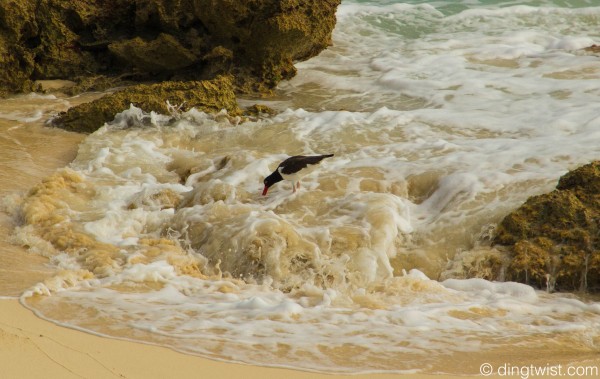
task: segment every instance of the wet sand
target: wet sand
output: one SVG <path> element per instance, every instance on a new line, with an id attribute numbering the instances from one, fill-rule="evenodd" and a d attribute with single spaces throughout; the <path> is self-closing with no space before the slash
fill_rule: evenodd
<path id="1" fill-rule="evenodd" d="M 37 379 L 42 377 L 47 379 L 92 378 L 177 378 L 181 379 L 206 377 L 215 379 L 224 378 L 284 378 L 288 379 L 305 378 L 351 378 L 355 379 L 370 378 L 384 379 L 389 378 L 432 378 L 427 375 L 402 375 L 378 374 L 350 376 L 346 375 L 326 375 L 285 369 L 258 367 L 240 364 L 219 362 L 180 353 L 161 347 L 101 337 L 58 326 L 37 317 L 29 310 L 20 305 L 17 299 L 2 299 L 0 303 L 0 363 L 3 378 Z"/>
<path id="2" fill-rule="evenodd" d="M 106 338 L 59 326 L 39 318 L 32 312 L 24 307 L 14 298 L 2 298 L 0 302 L 0 365 L 3 378 L 35 379 L 106 378 L 152 379 L 176 378 L 180 379 L 195 378 L 228 379 L 232 378 L 257 379 L 279 378 L 294 379 L 306 378 L 341 379 L 364 379 L 368 378 L 381 379 L 419 379 L 481 377 L 492 378 L 518 378 L 523 376 L 518 374 L 509 374 L 484 376 L 480 375 L 464 375 L 386 374 L 340 375 L 321 374 L 287 369 L 262 367 L 240 364 L 220 362 L 181 353 L 162 347 L 128 341 Z M 550 378 L 559 376 L 576 377 L 596 377 L 590 370 L 587 375 L 568 375 L 567 370 L 568 365 L 563 365 L 561 375 L 527 375 L 531 378 Z M 581 369 L 585 366 L 597 369 L 600 359 L 592 359 L 578 363 Z M 537 367 L 547 366 L 538 360 Z M 481 352 L 487 358 L 493 358 Z"/>

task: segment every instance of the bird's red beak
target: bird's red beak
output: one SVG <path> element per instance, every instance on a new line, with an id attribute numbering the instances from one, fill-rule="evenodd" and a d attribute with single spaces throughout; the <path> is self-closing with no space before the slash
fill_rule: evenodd
<path id="1" fill-rule="evenodd" d="M 267 186 L 265 186 L 263 190 L 262 195 L 265 196 L 267 194 L 269 187 Z"/>

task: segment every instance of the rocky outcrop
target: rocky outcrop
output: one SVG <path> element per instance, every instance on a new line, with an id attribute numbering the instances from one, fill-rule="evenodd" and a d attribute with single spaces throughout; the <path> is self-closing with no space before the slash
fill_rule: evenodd
<path id="1" fill-rule="evenodd" d="M 264 91 L 276 85 L 279 81 L 293 77 L 296 72 L 292 62 L 299 60 L 305 60 L 316 55 L 331 43 L 331 33 L 335 25 L 335 11 L 341 0 L 268 0 L 264 1 L 216 0 L 195 0 L 193 7 L 195 16 L 207 30 L 212 40 L 209 51 L 205 56 L 208 70 L 219 70 L 232 64 L 235 76 L 240 79 L 237 86 L 246 92 Z"/>
<path id="2" fill-rule="evenodd" d="M 505 246 L 510 259 L 506 271 L 506 279 L 529 283 L 539 287 L 560 290 L 600 290 L 600 161 L 596 161 L 572 171 L 561 177 L 555 190 L 547 194 L 531 197 L 519 208 L 504 218 L 497 230 L 494 243 Z"/>
<path id="3" fill-rule="evenodd" d="M 317 54 L 330 44 L 332 31 L 335 24 L 335 11 L 341 0 L 94 0 L 80 1 L 58 0 L 3 0 L 0 4 L 0 65 L 4 68 L 0 72 L 0 94 L 34 90 L 33 81 L 44 79 L 83 79 L 100 75 L 137 80 L 205 80 L 223 74 L 232 75 L 237 92 L 264 92 L 274 87 L 279 81 L 290 78 L 295 74 L 294 61 L 306 59 Z"/>
<path id="4" fill-rule="evenodd" d="M 14 0 L 5 0 L 0 5 L 0 68 L 0 96 L 10 93 L 32 91 L 34 88 L 32 78 L 35 65 L 35 54 L 29 48 L 32 40 L 37 36 L 38 28 L 35 22 L 34 11 L 35 10 L 33 2 Z"/>
<path id="5" fill-rule="evenodd" d="M 230 77 L 220 76 L 213 80 L 178 82 L 168 81 L 150 85 L 135 85 L 114 93 L 106 95 L 96 100 L 73 107 L 59 115 L 52 123 L 67 130 L 90 133 L 113 119 L 116 114 L 128 108 L 132 104 L 148 112 L 155 111 L 164 114 L 169 114 L 168 104 L 182 110 L 187 110 L 193 108 L 209 113 L 214 113 L 226 109 L 230 115 L 235 115 L 240 113 L 237 103 L 232 82 Z"/>

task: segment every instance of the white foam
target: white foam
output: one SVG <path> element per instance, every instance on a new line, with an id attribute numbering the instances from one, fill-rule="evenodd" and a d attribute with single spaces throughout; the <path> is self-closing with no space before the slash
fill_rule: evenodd
<path id="1" fill-rule="evenodd" d="M 538 298 L 533 288 L 525 284 L 510 282 L 491 282 L 486 280 L 473 278 L 465 280 L 451 279 L 446 280 L 441 284 L 445 287 L 459 291 L 475 292 L 489 298 L 505 297 L 517 299 L 527 302 L 535 302 Z"/>
<path id="2" fill-rule="evenodd" d="M 29 114 L 24 115 L 20 113 L 10 112 L 12 113 L 0 113 L 0 119 L 3 119 L 15 121 L 20 121 L 25 123 L 29 123 L 38 121 L 42 119 L 43 115 L 43 111 L 38 109 Z"/>
<path id="3" fill-rule="evenodd" d="M 155 343 L 166 343 L 178 349 L 191 353 L 211 355 L 212 348 L 219 345 L 223 356 L 242 361 L 276 362 L 280 365 L 341 372 L 357 370 L 350 366 L 371 367 L 368 360 L 385 358 L 394 364 L 384 370 L 403 370 L 398 365 L 403 354 L 420 354 L 427 350 L 426 363 L 449 349 L 457 351 L 472 351 L 494 347 L 483 337 L 499 332 L 504 340 L 515 338 L 536 338 L 547 333 L 557 336 L 572 333 L 589 333 L 595 322 L 580 316 L 594 308 L 579 301 L 546 295 L 538 296 L 530 287 L 515 283 L 493 283 L 478 279 L 444 281 L 441 286 L 416 270 L 402 278 L 396 278 L 387 284 L 401 290 L 397 299 L 402 305 L 389 304 L 386 309 L 370 309 L 358 307 L 340 307 L 339 293 L 332 289 L 320 293 L 321 301 L 315 306 L 302 305 L 303 299 L 274 291 L 266 286 L 238 285 L 225 281 L 208 281 L 175 275 L 167 263 L 163 262 L 145 267 L 138 265 L 104 281 L 102 286 L 91 291 L 62 291 L 51 297 L 39 300 L 37 306 L 50 309 L 64 302 L 84 309 L 102 304 L 102 313 L 111 319 L 115 328 L 124 323 Z M 319 349 L 342 347 L 369 347 L 355 363 L 347 367 L 332 365 Z M 129 282 L 158 281 L 166 284 L 160 289 L 142 293 L 131 291 L 119 292 L 109 287 L 117 283 L 119 277 L 123 285 Z M 274 358 L 281 344 L 294 347 L 286 356 Z M 561 319 L 566 313 L 577 320 L 566 323 Z M 479 308 L 490 315 L 481 317 L 476 313 Z M 219 292 L 224 285 L 234 291 Z M 157 269 L 149 278 L 150 266 Z M 429 289 L 412 292 L 420 286 Z M 77 323 L 77 314 L 69 322 Z M 135 323 L 127 322 L 135 314 Z M 264 347 L 257 350 L 250 346 Z M 458 317 L 454 314 L 474 317 Z"/>
<path id="4" fill-rule="evenodd" d="M 135 264 L 125 269 L 120 275 L 120 280 L 124 282 L 128 281 L 141 282 L 149 281 L 152 282 L 160 282 L 167 283 L 177 276 L 174 268 L 165 261 L 157 261 L 149 264 Z M 170 290 L 165 297 L 168 298 L 172 298 L 172 293 Z"/>
<path id="5" fill-rule="evenodd" d="M 336 372 L 410 371 L 434 364 L 444 354 L 507 347 L 526 350 L 553 339 L 594 351 L 600 305 L 543 293 L 525 285 L 473 279 L 436 281 L 449 262 L 476 246 L 482 229 L 498 221 L 528 197 L 552 189 L 561 173 L 600 156 L 600 93 L 595 79 L 600 69 L 598 58 L 573 51 L 598 40 L 591 31 L 600 15 L 598 6 L 578 10 L 527 6 L 481 6 L 465 2 L 452 9 L 445 1 L 419 5 L 342 3 L 332 48 L 299 65 L 299 76 L 279 88 L 285 100 L 266 102 L 283 111 L 270 119 L 237 124 L 193 110 L 173 115 L 148 114 L 132 106 L 84 141 L 71 168 L 82 176 L 91 196 L 82 206 L 68 197 L 58 199 L 71 207 L 68 222 L 98 241 L 118 247 L 118 256 L 98 278 L 92 278 L 77 253 L 56 252 L 41 240 L 31 225 L 19 229 L 19 239 L 39 252 L 54 256 L 51 263 L 66 272 L 24 294 L 54 295 L 36 300 L 36 307 L 49 314 L 67 304 L 76 309 L 62 321 L 108 334 L 133 336 L 191 353 L 240 361 Z M 289 183 L 278 183 L 262 198 L 262 180 L 289 154 L 335 153 L 302 181 L 302 188 L 293 195 Z M 166 191 L 180 202 L 158 204 L 152 197 Z M 150 255 L 141 239 L 160 243 Z M 343 356 L 356 347 L 362 352 L 349 360 Z M 112 320 L 108 323 L 92 319 L 95 314 Z M 160 246 L 164 238 L 173 244 Z"/>

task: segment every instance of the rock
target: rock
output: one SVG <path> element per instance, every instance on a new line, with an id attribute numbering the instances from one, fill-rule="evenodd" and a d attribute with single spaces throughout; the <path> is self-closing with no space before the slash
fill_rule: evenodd
<path id="1" fill-rule="evenodd" d="M 169 115 L 169 109 L 167 105 L 167 101 L 172 105 L 181 106 L 181 110 L 187 110 L 193 108 L 207 112 L 218 112 L 225 108 L 232 116 L 240 113 L 237 103 L 231 78 L 222 76 L 213 80 L 181 82 L 166 82 L 149 85 L 139 84 L 100 98 L 89 103 L 85 103 L 71 108 L 67 111 L 60 114 L 53 122 L 56 126 L 73 131 L 91 133 L 113 119 L 116 114 L 128 108 L 132 104 L 148 112 L 154 111 Z"/>
<path id="2" fill-rule="evenodd" d="M 157 38 L 147 42 L 139 37 L 127 40 L 114 42 L 108 45 L 109 51 L 119 58 L 122 61 L 139 70 L 150 73 L 157 73 L 171 71 L 175 71 L 193 65 L 197 59 L 193 52 L 183 46 L 172 36 L 167 34 L 161 33 Z"/>
<path id="3" fill-rule="evenodd" d="M 599 54 L 600 52 L 600 45 L 593 44 L 593 45 L 587 47 L 583 49 L 585 51 L 594 54 Z"/>
<path id="4" fill-rule="evenodd" d="M 102 63 L 96 60 L 92 52 L 82 50 L 78 44 L 81 37 L 79 33 L 86 23 L 93 22 L 98 18 L 98 8 L 93 1 L 76 1 L 72 2 L 60 0 L 39 0 L 35 9 L 35 21 L 38 26 L 37 34 L 30 40 L 29 47 L 35 55 L 35 65 L 32 79 L 67 79 L 102 70 Z M 26 3 L 32 0 L 25 0 Z"/>
<path id="5" fill-rule="evenodd" d="M 3 69 L 0 73 L 0 94 L 26 92 L 37 89 L 31 84 L 36 80 L 66 79 L 71 81 L 74 77 L 87 76 L 96 76 L 98 72 L 108 71 L 110 62 L 106 54 L 98 54 L 102 49 L 87 49 L 85 43 L 100 44 L 95 40 L 103 35 L 102 31 L 110 30 L 114 33 L 120 32 L 119 23 L 126 22 L 123 9 L 132 9 L 127 0 L 105 0 L 77 1 L 53 0 L 3 0 L 0 5 L 0 59 Z"/>
<path id="6" fill-rule="evenodd" d="M 131 85 L 135 83 L 125 81 L 120 78 L 101 75 L 97 76 L 82 76 L 73 78 L 74 84 L 69 87 L 61 89 L 62 92 L 69 96 L 73 96 L 83 92 L 92 91 L 103 91 L 127 84 Z"/>
<path id="7" fill-rule="evenodd" d="M 62 79 L 72 80 L 88 76 L 125 77 L 129 80 L 146 81 L 151 80 L 192 81 L 210 79 L 223 74 L 233 75 L 237 92 L 268 93 L 279 81 L 291 78 L 295 74 L 294 61 L 309 59 L 331 44 L 331 33 L 335 25 L 335 11 L 341 0 L 97 0 L 77 1 L 55 0 L 3 0 L 0 4 L 0 64 L 9 69 L 0 71 L 0 93 L 31 91 L 35 80 Z"/>
<path id="8" fill-rule="evenodd" d="M 505 246 L 510 259 L 506 272 L 506 279 L 528 283 L 544 288 L 563 290 L 600 290 L 600 161 L 596 161 L 570 172 L 561 177 L 555 190 L 547 194 L 531 197 L 519 208 L 504 218 L 496 232 L 494 244 Z"/>
<path id="9" fill-rule="evenodd" d="M 245 92 L 263 92 L 273 88 L 279 81 L 292 78 L 296 72 L 293 62 L 307 59 L 317 54 L 331 44 L 331 33 L 335 25 L 335 13 L 340 0 L 311 0 L 307 1 L 291 0 L 244 1 L 234 0 L 194 0 L 192 12 L 202 23 L 215 43 L 233 52 L 234 74 L 238 80 L 238 87 Z"/>
<path id="10" fill-rule="evenodd" d="M 34 11 L 34 6 L 32 2 L 17 0 L 4 0 L 0 6 L 0 68 L 0 96 L 4 96 L 9 93 L 33 91 L 34 87 L 31 78 L 35 66 L 34 53 L 28 48 L 38 33 L 38 27 L 33 15 Z"/>
<path id="11" fill-rule="evenodd" d="M 252 116 L 256 116 L 267 115 L 271 116 L 276 114 L 277 112 L 273 109 L 265 105 L 257 104 L 255 104 L 245 109 L 245 114 Z"/>

